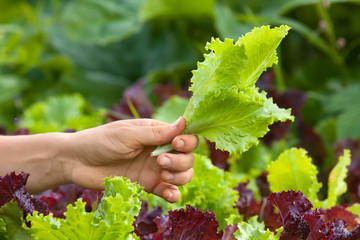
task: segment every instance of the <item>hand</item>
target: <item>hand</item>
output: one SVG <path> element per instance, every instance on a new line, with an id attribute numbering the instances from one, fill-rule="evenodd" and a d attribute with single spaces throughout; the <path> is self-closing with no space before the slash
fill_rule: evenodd
<path id="1" fill-rule="evenodd" d="M 71 174 L 71 182 L 83 187 L 95 189 L 103 189 L 102 182 L 105 177 L 116 176 L 128 177 L 131 181 L 136 182 L 143 186 L 146 191 L 159 196 L 170 202 L 176 202 L 180 197 L 180 193 L 177 186 L 185 184 L 191 180 L 194 172 L 192 168 L 194 161 L 194 156 L 191 152 L 197 147 L 198 139 L 195 135 L 180 135 L 185 129 L 185 119 L 181 116 L 173 125 L 150 119 L 143 119 L 125 120 L 114 122 L 94 128 L 74 133 L 70 146 L 70 152 L 72 161 Z M 178 153 L 164 153 L 156 157 L 151 157 L 150 153 L 159 145 L 168 143 L 172 142 L 173 147 Z"/>

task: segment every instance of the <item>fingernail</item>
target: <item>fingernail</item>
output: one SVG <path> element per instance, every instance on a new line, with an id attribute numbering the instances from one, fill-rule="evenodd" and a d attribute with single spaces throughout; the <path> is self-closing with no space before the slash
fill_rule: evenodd
<path id="1" fill-rule="evenodd" d="M 165 166 L 170 164 L 171 161 L 170 158 L 166 157 L 164 157 L 160 159 L 159 163 L 161 166 Z"/>
<path id="2" fill-rule="evenodd" d="M 183 140 L 181 139 L 179 139 L 176 144 L 176 148 L 179 149 L 183 148 L 185 144 Z"/>
<path id="3" fill-rule="evenodd" d="M 168 197 L 167 198 L 168 201 L 172 199 L 171 198 L 175 195 L 171 192 L 170 192 Z"/>
<path id="4" fill-rule="evenodd" d="M 175 122 L 171 124 L 171 127 L 174 128 L 178 127 L 180 123 L 181 117 L 179 117 Z"/>
<path id="5" fill-rule="evenodd" d="M 174 175 L 170 173 L 169 173 L 165 176 L 165 180 L 168 181 L 173 179 L 174 177 Z"/>

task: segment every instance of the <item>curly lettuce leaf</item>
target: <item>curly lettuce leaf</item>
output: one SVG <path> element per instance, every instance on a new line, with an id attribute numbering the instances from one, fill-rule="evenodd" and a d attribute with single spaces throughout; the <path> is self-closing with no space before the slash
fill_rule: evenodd
<path id="1" fill-rule="evenodd" d="M 193 72 L 192 85 L 189 89 L 193 93 L 183 115 L 188 122 L 184 133 L 203 136 L 216 143 L 216 148 L 233 153 L 237 152 L 242 153 L 259 142 L 258 138 L 264 136 L 269 131 L 268 126 L 276 121 L 294 120 L 289 110 L 281 109 L 269 99 L 266 98 L 265 93 L 259 93 L 255 83 L 262 72 L 277 62 L 276 49 L 282 40 L 287 34 L 290 28 L 285 25 L 271 29 L 268 25 L 256 29 L 240 38 L 235 45 L 232 39 L 225 39 L 224 42 L 214 38 L 205 48 L 211 52 L 205 55 L 205 60 L 198 64 L 198 69 Z M 158 147 L 151 155 L 156 156 L 171 149 L 171 144 Z"/>
<path id="2" fill-rule="evenodd" d="M 259 94 L 256 90 L 250 89 L 245 92 L 232 87 L 232 89 L 222 89 L 209 93 L 203 100 L 198 103 L 198 107 L 194 108 L 191 114 L 184 116 L 187 120 L 187 126 L 185 133 L 197 134 L 206 138 L 212 142 L 216 142 L 217 149 L 225 150 L 231 153 L 239 152 L 244 152 L 252 146 L 258 144 L 258 139 L 262 137 L 269 131 L 268 126 L 278 120 L 285 121 L 291 117 L 290 111 L 278 108 L 272 101 L 272 99 L 267 99 L 265 91 Z"/>
<path id="3" fill-rule="evenodd" d="M 94 239 L 138 239 L 133 232 L 135 227 L 131 226 L 135 219 L 133 218 L 138 215 L 140 210 L 141 204 L 140 198 L 145 195 L 143 188 L 136 184 L 130 182 L 130 180 L 120 177 L 111 178 L 105 178 L 105 192 L 97 211 L 89 213 L 85 211 L 85 204 L 80 198 L 75 204 L 75 206 L 71 205 L 67 206 L 66 219 L 59 219 L 53 218 L 52 214 L 45 216 L 36 212 L 33 213 L 33 216 L 28 215 L 27 219 L 31 221 L 32 225 L 33 236 L 37 239 L 81 239 L 85 240 Z"/>
<path id="4" fill-rule="evenodd" d="M 193 92 L 193 96 L 192 96 L 184 114 L 186 118 L 198 104 L 209 92 L 219 89 L 227 89 L 237 85 L 240 78 L 240 73 L 244 68 L 246 61 L 245 49 L 243 45 L 235 45 L 232 39 L 225 39 L 223 43 L 218 39 L 212 39 L 211 42 L 206 44 L 206 50 L 211 50 L 211 52 L 205 55 L 205 60 L 197 65 L 197 69 L 193 71 L 193 76 L 191 80 L 192 84 L 189 90 Z"/>
<path id="5" fill-rule="evenodd" d="M 310 200 L 314 203 L 314 202 L 318 201 L 317 194 L 321 188 L 322 184 L 318 182 L 317 177 L 318 172 L 315 165 L 311 162 L 311 158 L 307 156 L 307 152 L 303 149 L 292 148 L 287 150 L 280 155 L 277 160 L 271 163 L 268 168 L 269 176 L 268 174 L 268 179 L 270 186 L 270 190 L 273 192 L 278 192 L 291 190 L 296 191 L 300 191 Z"/>
<path id="6" fill-rule="evenodd" d="M 244 69 L 241 73 L 241 79 L 238 83 L 241 89 L 249 87 L 253 87 L 257 80 L 260 76 L 267 68 L 272 67 L 273 64 L 277 64 L 278 60 L 276 53 L 276 49 L 287 34 L 291 27 L 286 26 L 282 26 L 273 28 L 272 29 L 268 26 L 263 26 L 260 28 L 254 28 L 251 32 L 240 38 L 236 43 L 236 45 L 244 45 L 247 59 Z"/>
<path id="7" fill-rule="evenodd" d="M 223 235 L 223 231 L 218 231 L 219 224 L 213 212 L 207 210 L 203 212 L 198 209 L 191 206 L 187 204 L 186 208 L 186 212 L 184 208 L 179 210 L 169 211 L 168 215 L 162 216 L 157 217 L 154 221 L 156 222 L 158 229 L 158 233 L 155 234 L 153 239 L 166 239 L 181 240 L 204 239 L 221 240 Z"/>
<path id="8" fill-rule="evenodd" d="M 246 240 L 250 239 L 259 240 L 278 240 L 280 237 L 280 233 L 281 235 L 282 228 L 279 229 L 277 235 L 268 230 L 265 230 L 265 226 L 263 222 L 258 222 L 257 220 L 257 216 L 250 218 L 248 222 L 242 222 L 237 225 L 239 229 L 234 233 L 235 238 L 239 240 Z"/>
<path id="9" fill-rule="evenodd" d="M 332 170 L 329 176 L 328 183 L 328 196 L 326 201 L 326 208 L 330 208 L 336 205 L 339 197 L 344 194 L 347 190 L 347 185 L 345 181 L 348 172 L 347 168 L 350 164 L 351 162 L 351 158 L 350 151 L 348 150 L 344 150 L 344 155 L 340 157 L 338 162 L 334 168 Z"/>
<path id="10" fill-rule="evenodd" d="M 0 240 L 27 240 L 34 239 L 30 234 L 27 228 L 23 227 L 25 226 L 23 219 L 24 214 L 23 210 L 19 209 L 17 202 L 13 200 L 3 205 L 0 209 Z"/>

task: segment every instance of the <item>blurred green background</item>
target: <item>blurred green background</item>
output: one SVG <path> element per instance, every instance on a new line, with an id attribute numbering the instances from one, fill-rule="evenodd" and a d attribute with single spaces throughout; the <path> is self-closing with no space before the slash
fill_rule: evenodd
<path id="1" fill-rule="evenodd" d="M 186 87 L 198 60 L 202 61 L 206 43 L 213 37 L 236 39 L 257 26 L 266 25 L 277 26 L 285 24 L 293 28 L 278 50 L 279 63 L 272 71 L 274 75 L 274 87 L 281 93 L 294 89 L 307 93 L 302 112 L 304 123 L 313 126 L 330 145 L 340 138 L 360 139 L 360 0 L 335 0 L 331 1 L 303 0 L 180 0 L 84 0 L 44 1 L 0 0 L 0 126 L 11 132 L 20 127 L 34 126 L 32 132 L 61 131 L 69 128 L 79 130 L 106 122 L 103 114 L 122 98 L 124 90 L 138 81 L 142 82 L 146 93 L 150 94 L 152 88 L 158 84 L 169 84 L 178 90 Z"/>

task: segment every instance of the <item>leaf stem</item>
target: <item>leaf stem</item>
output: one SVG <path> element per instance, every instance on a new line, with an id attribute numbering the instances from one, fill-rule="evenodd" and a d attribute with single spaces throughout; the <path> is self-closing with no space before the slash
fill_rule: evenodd
<path id="1" fill-rule="evenodd" d="M 170 144 L 161 145 L 157 147 L 154 151 L 149 154 L 152 156 L 158 156 L 163 153 L 169 152 L 173 150 L 174 150 L 172 146 L 172 143 L 168 143 Z"/>

